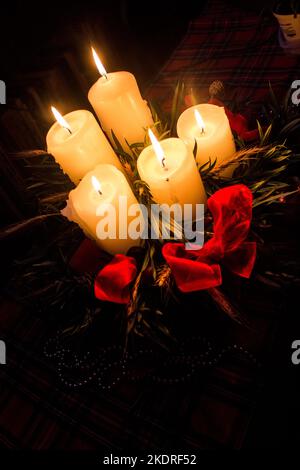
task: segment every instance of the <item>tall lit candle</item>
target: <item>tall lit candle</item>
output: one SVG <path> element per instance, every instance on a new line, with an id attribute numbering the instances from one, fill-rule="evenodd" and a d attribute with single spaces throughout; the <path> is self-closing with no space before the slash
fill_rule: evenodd
<path id="1" fill-rule="evenodd" d="M 152 144 L 144 149 L 141 153 L 138 159 L 137 166 L 140 177 L 148 184 L 155 202 L 161 204 L 165 203 L 171 205 L 174 203 L 185 204 L 198 204 L 206 202 L 206 193 L 191 150 L 183 141 L 177 138 L 169 138 L 158 142 L 151 130 L 149 130 L 149 134 Z"/>
<path id="2" fill-rule="evenodd" d="M 216 160 L 216 167 L 221 164 L 226 162 L 233 156 L 236 151 L 234 140 L 230 127 L 229 122 L 223 107 L 207 104 L 199 104 L 189 108 L 182 113 L 179 118 L 177 124 L 177 134 L 183 140 L 193 149 L 196 140 L 197 144 L 197 153 L 196 157 L 197 163 L 201 166 L 208 162 L 210 158 L 212 162 Z M 231 165 L 224 171 L 224 175 L 229 176 L 233 173 L 233 166 Z"/>
<path id="3" fill-rule="evenodd" d="M 95 167 L 91 172 L 87 173 L 77 187 L 69 193 L 69 197 L 66 208 L 62 212 L 69 220 L 75 222 L 80 226 L 87 236 L 95 240 L 102 249 L 112 254 L 121 253 L 126 253 L 130 247 L 139 245 L 139 240 L 131 239 L 128 233 L 128 228 L 134 217 L 130 215 L 130 207 L 134 204 L 138 203 L 123 173 L 114 166 L 107 164 L 102 164 Z M 101 223 L 108 229 L 108 224 L 112 230 L 112 234 L 105 239 L 101 238 L 104 234 L 104 227 L 98 224 Z"/>
<path id="4" fill-rule="evenodd" d="M 87 172 L 91 170 L 100 163 L 107 163 L 112 164 L 122 170 L 122 166 L 117 156 L 105 136 L 92 113 L 86 110 L 77 110 L 63 116 L 52 106 L 53 113 L 57 121 L 50 129 L 46 138 L 48 152 L 53 155 L 56 161 L 75 184 L 79 182 Z"/>
<path id="5" fill-rule="evenodd" d="M 154 124 L 151 113 L 146 101 L 142 98 L 134 75 L 128 72 L 123 71 L 111 73 L 107 73 L 96 52 L 92 49 L 94 59 L 99 72 L 101 76 L 95 84 L 89 89 L 88 98 L 96 113 L 106 134 L 114 145 L 111 131 L 113 131 L 122 146 L 127 148 L 125 139 L 131 144 L 144 141 L 146 128 Z"/>

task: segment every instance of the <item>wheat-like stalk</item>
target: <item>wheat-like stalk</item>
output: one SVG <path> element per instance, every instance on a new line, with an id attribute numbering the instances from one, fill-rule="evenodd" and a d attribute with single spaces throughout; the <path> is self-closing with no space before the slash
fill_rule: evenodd
<path id="1" fill-rule="evenodd" d="M 171 270 L 169 266 L 166 264 L 165 264 L 158 270 L 157 279 L 156 277 L 155 285 L 159 287 L 164 288 L 168 287 L 170 283 Z"/>
<path id="2" fill-rule="evenodd" d="M 253 147 L 242 149 L 236 152 L 230 159 L 214 168 L 212 171 L 214 175 L 215 176 L 219 175 L 223 170 L 234 164 L 238 163 L 247 162 L 251 160 L 252 159 L 256 159 L 258 154 L 261 154 L 267 151 L 268 147 L 269 146 L 260 147 L 256 146 L 254 147 Z"/>
<path id="3" fill-rule="evenodd" d="M 137 305 L 138 301 L 139 288 L 142 275 L 142 270 L 138 275 L 135 281 L 134 285 L 132 289 L 131 295 L 131 299 L 128 305 L 127 306 L 127 315 L 128 317 L 132 315 L 136 310 Z"/>

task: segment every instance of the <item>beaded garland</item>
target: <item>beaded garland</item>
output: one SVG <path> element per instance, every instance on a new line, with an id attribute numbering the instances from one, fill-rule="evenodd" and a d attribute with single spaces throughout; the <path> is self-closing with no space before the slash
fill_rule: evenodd
<path id="1" fill-rule="evenodd" d="M 101 350 L 100 354 L 93 354 L 89 350 L 80 355 L 70 348 L 66 347 L 61 343 L 60 336 L 55 337 L 49 340 L 45 346 L 44 351 L 45 356 L 56 363 L 58 376 L 63 385 L 68 388 L 75 389 L 89 385 L 95 386 L 103 391 L 109 390 L 123 380 L 128 380 L 132 382 L 137 382 L 143 380 L 149 380 L 153 383 L 167 385 L 175 385 L 188 382 L 198 375 L 205 368 L 210 368 L 218 365 L 225 356 L 231 353 L 244 359 L 254 366 L 260 367 L 259 360 L 248 350 L 239 344 L 227 345 L 220 349 L 216 348 L 210 340 L 197 336 L 181 342 L 176 353 L 166 355 L 161 367 L 161 374 L 153 372 L 159 363 L 162 355 L 151 348 L 143 348 L 133 353 L 124 352 L 121 346 L 111 346 Z M 137 375 L 136 370 L 137 361 L 145 361 L 151 359 L 152 366 L 149 371 L 145 370 Z M 182 375 L 177 373 L 172 378 L 165 371 L 171 372 L 172 367 L 176 367 L 176 373 L 179 367 L 183 369 Z M 202 350 L 196 353 L 188 352 L 187 345 L 194 344 L 197 349 L 202 346 Z"/>

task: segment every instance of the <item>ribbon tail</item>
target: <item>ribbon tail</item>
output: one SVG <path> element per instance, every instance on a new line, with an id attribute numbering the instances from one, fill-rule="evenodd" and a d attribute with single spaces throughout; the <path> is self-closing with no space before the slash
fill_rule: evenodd
<path id="1" fill-rule="evenodd" d="M 256 242 L 244 242 L 240 247 L 236 249 L 231 253 L 226 253 L 224 262 L 226 266 L 230 271 L 239 276 L 246 278 L 250 278 L 251 274 L 253 270 L 256 258 L 257 247 L 256 246 Z"/>
<path id="2" fill-rule="evenodd" d="M 233 305 L 225 294 L 218 288 L 210 288 L 209 290 L 208 288 L 208 293 L 219 308 L 222 312 L 224 312 L 232 319 L 238 323 L 244 325 L 244 326 L 248 325 L 247 320 L 242 313 L 238 310 L 236 306 Z"/>
<path id="3" fill-rule="evenodd" d="M 108 301 L 121 304 L 127 304 L 130 300 L 130 285 L 136 276 L 137 270 L 134 258 L 119 254 L 114 256 L 111 262 L 107 264 L 104 268 L 100 270 L 96 277 L 94 287 L 95 296 L 102 301 Z"/>

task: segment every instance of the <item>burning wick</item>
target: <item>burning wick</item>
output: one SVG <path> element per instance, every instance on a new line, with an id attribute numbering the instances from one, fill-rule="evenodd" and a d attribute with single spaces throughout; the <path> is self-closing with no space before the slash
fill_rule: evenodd
<path id="1" fill-rule="evenodd" d="M 197 124 L 201 130 L 201 135 L 205 134 L 205 125 L 203 120 L 198 110 L 194 110 L 194 114 Z"/>
<path id="2" fill-rule="evenodd" d="M 151 141 L 153 147 L 158 160 L 161 164 L 163 169 L 167 171 L 168 169 L 165 162 L 166 160 L 166 158 L 162 148 L 152 131 L 149 128 L 148 133 L 149 137 Z"/>
<path id="3" fill-rule="evenodd" d="M 102 195 L 101 186 L 100 182 L 98 180 L 95 176 L 92 176 L 92 184 L 95 190 L 100 196 Z"/>
<path id="4" fill-rule="evenodd" d="M 106 69 L 104 67 L 99 57 L 93 47 L 91 48 L 92 52 L 95 63 L 99 72 L 101 76 L 103 76 L 108 80 Z"/>
<path id="5" fill-rule="evenodd" d="M 65 119 L 63 117 L 57 110 L 55 107 L 51 106 L 51 109 L 54 116 L 57 121 L 60 125 L 62 127 L 67 130 L 70 134 L 71 135 L 72 135 L 72 131 L 69 125 Z"/>

